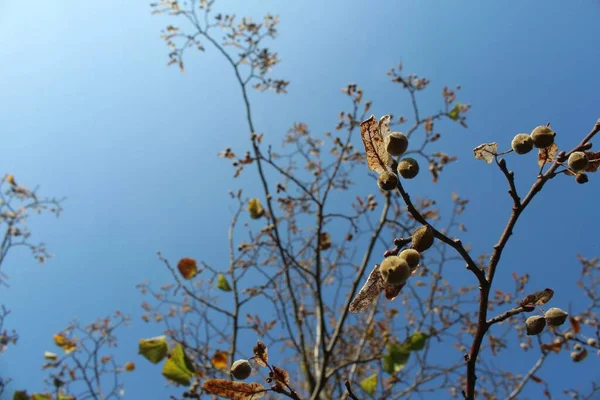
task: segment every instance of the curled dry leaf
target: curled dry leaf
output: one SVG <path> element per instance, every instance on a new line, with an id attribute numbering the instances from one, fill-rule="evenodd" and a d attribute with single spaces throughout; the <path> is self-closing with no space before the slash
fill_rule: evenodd
<path id="1" fill-rule="evenodd" d="M 391 171 L 391 167 L 394 159 L 389 155 L 385 149 L 384 140 L 384 134 L 389 134 L 390 132 L 389 125 L 391 117 L 388 115 L 383 116 L 378 123 L 372 114 L 371 117 L 360 124 L 361 131 L 361 135 L 365 149 L 367 164 L 370 169 L 378 173 L 381 173 L 385 171 Z"/>
<path id="2" fill-rule="evenodd" d="M 585 168 L 585 172 L 596 172 L 600 166 L 600 151 L 598 152 L 585 152 L 586 156 L 589 161 L 587 167 Z"/>
<path id="3" fill-rule="evenodd" d="M 558 146 L 554 143 L 548 147 L 539 149 L 538 156 L 538 164 L 541 168 L 544 164 L 550 162 L 555 158 L 558 151 Z"/>
<path id="4" fill-rule="evenodd" d="M 246 400 L 262 398 L 267 390 L 259 383 L 248 383 L 231 381 L 223 379 L 209 379 L 204 382 L 203 387 L 206 392 L 225 398 L 237 400 Z"/>
<path id="5" fill-rule="evenodd" d="M 554 292 L 551 288 L 546 288 L 546 289 L 532 293 L 527 296 L 520 302 L 520 307 L 524 307 L 531 304 L 537 305 L 541 305 L 545 304 L 550 301 L 553 296 Z"/>
<path id="6" fill-rule="evenodd" d="M 379 271 L 379 265 L 377 264 L 373 269 L 364 285 L 350 304 L 349 311 L 353 313 L 357 313 L 362 311 L 369 307 L 379 294 L 384 290 L 386 286 Z"/>
<path id="7" fill-rule="evenodd" d="M 547 344 L 545 343 L 541 344 L 541 349 L 547 351 L 553 351 L 559 353 L 561 350 L 562 346 L 562 342 L 558 341 L 559 342 L 555 342 Z"/>
<path id="8" fill-rule="evenodd" d="M 277 381 L 281 383 L 286 386 L 289 386 L 290 382 L 289 375 L 287 371 L 280 368 L 274 366 L 273 369 L 273 378 Z"/>
<path id="9" fill-rule="evenodd" d="M 257 345 L 253 346 L 254 358 L 255 362 L 259 365 L 263 367 L 267 367 L 268 359 L 268 351 L 267 346 L 263 343 L 259 341 L 257 341 Z"/>
<path id="10" fill-rule="evenodd" d="M 579 320 L 577 318 L 570 316 L 569 315 L 569 320 L 571 327 L 571 329 L 574 334 L 578 334 L 580 332 L 581 328 Z"/>
<path id="11" fill-rule="evenodd" d="M 473 149 L 474 157 L 479 160 L 483 160 L 488 164 L 492 163 L 494 157 L 497 153 L 498 144 L 495 142 L 490 143 L 485 143 L 478 146 Z"/>
<path id="12" fill-rule="evenodd" d="M 55 334 L 53 337 L 55 344 L 61 348 L 64 352 L 68 354 L 72 352 L 76 349 L 77 345 L 74 341 L 69 339 L 62 334 Z"/>

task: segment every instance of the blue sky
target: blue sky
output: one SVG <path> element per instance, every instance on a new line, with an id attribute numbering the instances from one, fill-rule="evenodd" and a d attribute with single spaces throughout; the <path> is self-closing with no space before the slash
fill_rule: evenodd
<path id="1" fill-rule="evenodd" d="M 169 278 L 155 254 L 159 250 L 173 261 L 185 255 L 217 264 L 227 250 L 226 234 L 233 207 L 226 190 L 238 187 L 228 163 L 215 157 L 220 150 L 248 140 L 240 94 L 223 60 L 212 49 L 202 54 L 188 54 L 185 74 L 166 66 L 168 49 L 159 37 L 160 28 L 179 21 L 151 14 L 146 1 L 58 2 L 3 0 L 0 4 L 0 138 L 2 145 L 1 174 L 11 172 L 26 185 L 40 184 L 42 194 L 68 197 L 61 218 L 35 217 L 29 222 L 35 239 L 45 241 L 56 257 L 40 268 L 25 251 L 13 251 L 2 268 L 10 277 L 10 290 L 2 289 L 2 302 L 14 311 L 8 323 L 20 331 L 20 343 L 0 358 L 0 372 L 14 377 L 13 388 L 41 389 L 42 352 L 53 347 L 51 336 L 75 316 L 85 322 L 118 309 L 133 315 L 133 327 L 122 331 L 120 349 L 123 359 L 138 360 L 138 372 L 125 378 L 127 398 L 142 398 L 161 389 L 141 383 L 160 372 L 136 357 L 137 338 L 159 335 L 159 327 L 139 321 L 141 299 L 134 286 L 145 279 L 160 285 Z M 513 135 L 551 121 L 561 147 L 573 147 L 600 116 L 598 98 L 600 54 L 597 27 L 600 3 L 548 1 L 506 2 L 379 1 L 368 4 L 357 0 L 286 2 L 259 0 L 230 1 L 217 1 L 216 10 L 258 17 L 267 12 L 281 15 L 280 35 L 272 46 L 283 60 L 272 76 L 290 79 L 289 95 L 252 94 L 256 126 L 276 145 L 293 122 L 305 121 L 314 132 L 328 132 L 337 122 L 337 113 L 348 105 L 339 88 L 356 81 L 374 103 L 373 113 L 410 114 L 408 98 L 385 74 L 402 59 L 406 72 L 415 72 L 433 80 L 429 90 L 420 97 L 424 109 L 434 112 L 440 108 L 442 86 L 463 85 L 458 99 L 472 104 L 467 129 L 449 125 L 439 146 L 460 160 L 446 169 L 436 186 L 426 177 L 409 182 L 409 192 L 448 201 L 453 190 L 472 201 L 464 220 L 469 230 L 462 240 L 472 243 L 476 254 L 491 249 L 508 217 L 510 202 L 500 171 L 472 158 L 473 146 L 495 140 L 507 146 Z M 553 304 L 578 304 L 574 278 L 564 287 L 564 273 L 579 273 L 576 254 L 592 257 L 600 254 L 597 238 L 589 233 L 597 226 L 594 197 L 600 192 L 594 175 L 589 184 L 580 186 L 564 178 L 551 183 L 525 213 L 505 254 L 497 285 L 509 282 L 511 270 L 531 272 L 531 287 L 559 287 Z M 536 176 L 535 156 L 508 159 L 523 191 Z M 364 171 L 352 191 L 362 195 L 373 191 Z M 599 362 L 593 357 L 587 365 L 570 365 L 567 373 L 580 374 Z M 543 372 L 546 379 L 558 375 L 550 366 Z M 246 195 L 260 195 L 249 185 Z"/>

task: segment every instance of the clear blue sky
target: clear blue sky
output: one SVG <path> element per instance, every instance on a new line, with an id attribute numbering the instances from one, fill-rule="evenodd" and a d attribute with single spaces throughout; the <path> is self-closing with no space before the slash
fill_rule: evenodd
<path id="1" fill-rule="evenodd" d="M 162 385 L 160 371 L 137 357 L 137 338 L 160 334 L 158 325 L 146 325 L 139 320 L 141 298 L 133 286 L 146 278 L 159 285 L 169 278 L 155 254 L 159 250 L 172 261 L 186 255 L 217 265 L 227 250 L 226 231 L 233 210 L 226 190 L 238 187 L 228 163 L 215 157 L 221 149 L 248 140 L 239 91 L 222 59 L 213 50 L 187 56 L 185 74 L 166 66 L 168 49 L 159 37 L 160 28 L 177 20 L 151 15 L 147 1 L 0 1 L 0 141 L 1 145 L 0 174 L 11 172 L 26 185 L 40 184 L 42 194 L 68 197 L 62 218 L 33 217 L 30 224 L 35 240 L 44 240 L 56 257 L 40 268 L 25 251 L 13 251 L 2 268 L 10 277 L 11 289 L 1 289 L 2 302 L 14 311 L 7 323 L 20 331 L 20 343 L 0 357 L 0 374 L 14 377 L 12 388 L 42 389 L 42 352 L 53 349 L 52 336 L 76 316 L 85 322 L 119 309 L 133 316 L 132 327 L 121 332 L 120 359 L 137 361 L 138 371 L 125 377 L 127 399 L 158 398 Z M 315 0 L 287 2 L 261 0 L 219 1 L 216 10 L 258 17 L 267 12 L 281 15 L 280 35 L 272 47 L 284 60 L 273 75 L 291 80 L 288 96 L 253 94 L 256 125 L 275 145 L 294 121 L 306 121 L 314 132 L 330 131 L 337 122 L 337 113 L 348 105 L 338 89 L 356 81 L 374 103 L 374 113 L 410 114 L 407 96 L 391 83 L 385 73 L 402 59 L 406 70 L 433 79 L 430 89 L 421 97 L 424 108 L 436 112 L 440 105 L 442 86 L 463 85 L 458 99 L 471 103 L 467 131 L 457 126 L 447 129 L 440 147 L 460 160 L 446 169 L 436 186 L 426 176 L 409 184 L 410 192 L 448 202 L 452 190 L 472 200 L 464 221 L 469 229 L 462 240 L 472 243 L 476 253 L 491 250 L 511 209 L 506 185 L 498 170 L 472 158 L 472 147 L 484 142 L 499 141 L 506 147 L 514 135 L 550 121 L 557 132 L 559 146 L 574 146 L 600 116 L 599 86 L 600 45 L 597 25 L 600 14 L 599 1 L 562 1 L 492 2 Z M 566 179 L 552 182 L 524 215 L 504 256 L 497 288 L 509 282 L 511 270 L 531 272 L 531 287 L 552 287 L 557 290 L 553 304 L 578 306 L 574 277 L 565 285 L 564 274 L 579 274 L 576 255 L 599 256 L 595 199 L 600 192 L 600 181 L 593 175 L 588 185 L 578 186 Z M 600 379 L 597 357 L 562 370 L 558 365 L 569 360 L 566 353 L 552 359 L 541 375 L 547 379 L 585 373 Z M 534 156 L 510 159 L 522 189 L 536 177 Z M 373 192 L 365 172 L 351 193 L 362 194 Z"/>

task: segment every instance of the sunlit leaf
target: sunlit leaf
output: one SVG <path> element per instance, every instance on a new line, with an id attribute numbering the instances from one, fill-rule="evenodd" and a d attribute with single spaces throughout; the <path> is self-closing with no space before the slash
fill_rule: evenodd
<path id="1" fill-rule="evenodd" d="M 211 360 L 212 365 L 217 369 L 223 369 L 227 368 L 228 364 L 228 356 L 227 352 L 218 350 L 216 350 Z"/>
<path id="2" fill-rule="evenodd" d="M 178 344 L 169 355 L 163 367 L 162 373 L 167 379 L 183 385 L 189 385 L 191 379 L 194 375 L 194 371 L 195 369 L 192 363 L 185 354 L 182 346 Z"/>
<path id="3" fill-rule="evenodd" d="M 198 272 L 197 264 L 195 260 L 191 258 L 182 258 L 178 263 L 177 267 L 180 273 L 184 279 L 192 279 Z"/>
<path id="4" fill-rule="evenodd" d="M 258 198 L 253 198 L 249 200 L 248 205 L 248 210 L 252 219 L 258 219 L 262 217 L 264 215 L 265 211 L 263 207 Z"/>
<path id="5" fill-rule="evenodd" d="M 495 142 L 490 143 L 485 143 L 478 146 L 473 149 L 474 154 L 475 158 L 479 160 L 483 160 L 490 165 L 494 159 L 494 157 L 497 153 L 498 144 Z"/>
<path id="6" fill-rule="evenodd" d="M 562 347 L 562 342 L 558 341 L 558 342 L 549 343 L 549 344 L 544 343 L 540 346 L 542 350 L 560 352 Z"/>
<path id="7" fill-rule="evenodd" d="M 365 150 L 367 160 L 367 164 L 370 169 L 378 173 L 391 170 L 393 159 L 387 152 L 385 148 L 384 141 L 383 132 L 389 132 L 389 125 L 391 117 L 388 115 L 383 116 L 378 123 L 372 114 L 371 117 L 360 124 L 361 131 L 361 135 Z"/>
<path id="8" fill-rule="evenodd" d="M 383 365 L 384 371 L 390 374 L 395 374 L 402 370 L 406 365 L 408 361 L 410 356 L 410 352 L 406 345 L 400 344 L 387 344 L 386 352 L 383 357 Z"/>
<path id="9" fill-rule="evenodd" d="M 286 370 L 273 366 L 273 379 L 280 382 L 285 385 L 288 386 L 290 385 L 290 380 L 288 372 Z"/>
<path id="10" fill-rule="evenodd" d="M 520 302 L 520 306 L 524 307 L 531 304 L 536 305 L 541 305 L 545 304 L 550 301 L 553 296 L 554 292 L 551 288 L 547 288 L 543 290 L 535 292 L 527 296 Z"/>
<path id="11" fill-rule="evenodd" d="M 418 351 L 423 349 L 426 343 L 428 337 L 429 336 L 422 332 L 415 332 L 407 338 L 406 342 L 405 342 L 409 350 L 414 351 Z"/>
<path id="12" fill-rule="evenodd" d="M 224 275 L 223 274 L 219 274 L 218 276 L 217 283 L 217 288 L 223 291 L 224 291 L 228 292 L 232 290 L 230 285 L 228 281 Z"/>
<path id="13" fill-rule="evenodd" d="M 598 152 L 585 152 L 586 155 L 589 161 L 587 167 L 585 168 L 585 172 L 595 172 L 599 169 L 600 165 L 600 151 Z"/>
<path id="14" fill-rule="evenodd" d="M 236 400 L 252 400 L 262 398 L 265 394 L 266 390 L 260 383 L 250 383 L 238 382 L 222 379 L 209 379 L 204 382 L 203 387 L 207 393 L 216 395 L 224 398 Z"/>
<path id="15" fill-rule="evenodd" d="M 555 157 L 558 151 L 558 146 L 554 143 L 553 142 L 550 146 L 545 148 L 539 149 L 538 156 L 538 165 L 540 166 L 544 165 L 544 164 L 552 161 Z"/>
<path id="16" fill-rule="evenodd" d="M 75 342 L 74 341 L 67 338 L 62 334 L 58 333 L 60 334 L 55 334 L 53 337 L 55 344 L 61 348 L 64 352 L 68 354 L 74 351 L 77 347 Z"/>
<path id="17" fill-rule="evenodd" d="M 369 307 L 377 297 L 385 288 L 385 284 L 379 270 L 379 265 L 377 264 L 373 269 L 364 285 L 356 296 L 349 305 L 349 311 L 353 313 L 357 313 L 362 311 Z"/>
<path id="18" fill-rule="evenodd" d="M 14 186 L 17 186 L 17 184 L 16 182 L 13 174 L 9 174 L 5 177 L 5 181 Z"/>
<path id="19" fill-rule="evenodd" d="M 58 400 L 75 400 L 75 397 L 73 396 L 60 393 L 59 392 L 57 399 Z"/>
<path id="20" fill-rule="evenodd" d="M 254 356 L 254 361 L 259 365 L 265 367 L 267 367 L 268 359 L 268 351 L 267 346 L 263 343 L 259 341 L 257 341 L 257 346 L 256 344 L 253 348 Z"/>
<path id="21" fill-rule="evenodd" d="M 58 355 L 55 353 L 50 352 L 46 351 L 44 353 L 44 358 L 48 360 L 55 361 L 58 359 Z"/>
<path id="22" fill-rule="evenodd" d="M 156 364 L 163 360 L 167 355 L 168 351 L 168 347 L 165 335 L 157 337 L 146 339 L 140 339 L 139 344 L 139 353 L 151 362 Z"/>
<path id="23" fill-rule="evenodd" d="M 457 102 L 454 106 L 452 110 L 448 113 L 448 117 L 453 120 L 455 121 L 459 119 L 460 115 L 461 104 Z"/>
<path id="24" fill-rule="evenodd" d="M 52 395 L 49 393 L 35 393 L 31 395 L 31 400 L 52 400 Z"/>
<path id="25" fill-rule="evenodd" d="M 360 384 L 361 388 L 368 394 L 371 396 L 373 396 L 377 387 L 378 379 L 378 375 L 379 374 L 375 373 L 361 381 Z"/>

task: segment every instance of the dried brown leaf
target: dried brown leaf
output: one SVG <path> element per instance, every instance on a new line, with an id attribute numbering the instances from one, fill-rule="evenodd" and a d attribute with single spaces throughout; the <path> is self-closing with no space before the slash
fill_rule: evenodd
<path id="1" fill-rule="evenodd" d="M 571 327 L 572 331 L 574 334 L 578 334 L 580 331 L 581 330 L 580 323 L 577 318 L 570 316 L 569 315 L 569 320 Z"/>
<path id="2" fill-rule="evenodd" d="M 237 400 L 252 400 L 260 398 L 265 395 L 266 390 L 260 383 L 248 383 L 231 381 L 223 379 L 209 379 L 204 382 L 203 387 L 209 394 L 213 394 L 225 398 Z"/>
<path id="3" fill-rule="evenodd" d="M 579 362 L 583 360 L 587 357 L 588 353 L 587 349 L 585 348 L 584 348 L 578 353 L 572 353 L 571 357 L 574 362 Z"/>
<path id="4" fill-rule="evenodd" d="M 553 296 L 554 292 L 551 288 L 546 288 L 546 289 L 532 293 L 527 296 L 520 302 L 520 306 L 524 307 L 531 304 L 538 305 L 542 305 L 547 303 Z"/>
<path id="5" fill-rule="evenodd" d="M 385 288 L 385 284 L 379 270 L 379 265 L 377 264 L 373 269 L 364 285 L 354 299 L 350 304 L 349 309 L 350 312 L 355 313 L 361 312 L 371 305 L 374 300 Z"/>
<path id="6" fill-rule="evenodd" d="M 585 152 L 586 155 L 589 161 L 587 167 L 585 168 L 585 172 L 595 172 L 599 169 L 600 165 L 600 151 L 598 152 Z"/>
<path id="7" fill-rule="evenodd" d="M 280 382 L 287 387 L 290 383 L 290 380 L 289 375 L 287 371 L 277 367 L 273 366 L 273 377 L 276 381 Z"/>
<path id="8" fill-rule="evenodd" d="M 400 285 L 385 285 L 385 295 L 387 299 L 391 301 L 395 299 L 398 295 L 406 283 L 404 283 Z"/>
<path id="9" fill-rule="evenodd" d="M 360 124 L 361 131 L 361 135 L 365 149 L 368 168 L 378 173 L 391 170 L 391 166 L 393 162 L 393 158 L 385 151 L 384 138 L 385 134 L 390 134 L 389 124 L 391 117 L 388 115 L 383 116 L 378 123 L 372 114 L 371 117 Z"/>
<path id="10" fill-rule="evenodd" d="M 552 342 L 554 343 L 545 344 L 541 344 L 541 349 L 543 350 L 550 351 L 554 351 L 558 353 L 559 353 L 562 347 L 562 342 Z"/>
<path id="11" fill-rule="evenodd" d="M 497 153 L 498 144 L 495 142 L 490 143 L 485 143 L 478 146 L 473 149 L 474 157 L 479 160 L 483 160 L 488 164 L 492 163 L 494 157 Z"/>
<path id="12" fill-rule="evenodd" d="M 539 149 L 538 156 L 538 165 L 542 167 L 545 163 L 550 162 L 554 159 L 558 151 L 558 147 L 554 142 L 551 146 L 541 149 Z"/>
<path id="13" fill-rule="evenodd" d="M 254 355 L 254 359 L 257 364 L 264 367 L 267 367 L 268 359 L 268 351 L 267 346 L 263 343 L 259 341 L 257 341 L 257 345 L 255 345 L 253 349 Z"/>

